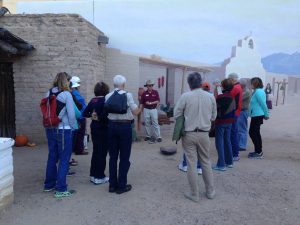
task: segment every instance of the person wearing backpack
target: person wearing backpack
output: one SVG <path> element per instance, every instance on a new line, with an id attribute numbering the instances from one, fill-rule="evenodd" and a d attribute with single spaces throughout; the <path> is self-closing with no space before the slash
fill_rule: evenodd
<path id="1" fill-rule="evenodd" d="M 134 120 L 134 115 L 138 115 L 141 111 L 139 107 L 135 103 L 133 99 L 132 94 L 125 91 L 125 87 L 126 79 L 123 75 L 117 75 L 113 78 L 114 90 L 105 96 L 105 109 L 108 113 L 108 117 L 109 121 L 108 126 L 108 134 L 109 156 L 110 156 L 109 163 L 109 192 L 114 193 L 121 194 L 130 191 L 133 187 L 129 184 L 127 184 L 127 175 L 129 170 L 130 164 L 129 158 L 130 159 L 132 140 L 132 124 Z M 118 167 L 118 157 L 119 159 L 119 170 Z"/>
<path id="2" fill-rule="evenodd" d="M 44 184 L 44 192 L 50 192 L 55 190 L 54 196 L 57 198 L 67 197 L 71 196 L 75 192 L 72 190 L 68 190 L 66 181 L 66 177 L 69 169 L 69 161 L 71 156 L 72 150 L 72 130 L 76 128 L 76 120 L 74 106 L 74 102 L 71 94 L 69 88 L 68 74 L 66 72 L 62 72 L 57 74 L 52 87 L 47 94 L 48 99 L 53 95 L 56 96 L 57 110 L 56 108 L 57 115 L 59 119 L 59 123 L 54 126 L 49 126 L 45 127 L 47 138 L 49 151 L 48 156 L 46 171 L 46 176 Z"/>

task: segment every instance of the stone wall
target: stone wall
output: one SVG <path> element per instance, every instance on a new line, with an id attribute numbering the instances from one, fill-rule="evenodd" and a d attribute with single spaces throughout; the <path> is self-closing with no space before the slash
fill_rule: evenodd
<path id="1" fill-rule="evenodd" d="M 93 88 L 96 81 L 104 78 L 105 64 L 105 46 L 98 45 L 97 40 L 98 36 L 104 34 L 80 16 L 75 14 L 59 14 L 17 15 L 6 15 L 0 18 L 0 27 L 5 28 L 34 46 L 35 50 L 26 56 L 13 60 L 13 65 L 15 88 L 16 120 L 16 128 L 17 134 L 26 134 L 30 140 L 38 143 L 45 141 L 44 131 L 41 120 L 41 115 L 39 107 L 40 100 L 51 86 L 54 78 L 58 72 L 65 71 L 71 75 L 75 75 L 81 77 L 81 91 L 88 101 L 93 95 Z"/>

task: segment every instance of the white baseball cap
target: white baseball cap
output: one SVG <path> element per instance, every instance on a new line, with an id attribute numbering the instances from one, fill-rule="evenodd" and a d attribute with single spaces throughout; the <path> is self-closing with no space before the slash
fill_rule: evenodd
<path id="1" fill-rule="evenodd" d="M 72 76 L 72 79 L 71 77 L 70 82 L 74 83 L 72 84 L 79 83 L 80 83 L 81 80 L 80 79 L 78 76 Z"/>
<path id="2" fill-rule="evenodd" d="M 75 82 L 73 83 L 72 81 L 72 86 L 70 87 L 75 88 L 80 86 L 80 84 Z"/>

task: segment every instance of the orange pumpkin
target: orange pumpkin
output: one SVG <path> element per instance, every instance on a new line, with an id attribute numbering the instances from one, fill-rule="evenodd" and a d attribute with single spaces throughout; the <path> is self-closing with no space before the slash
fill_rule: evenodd
<path id="1" fill-rule="evenodd" d="M 17 135 L 15 139 L 15 146 L 18 147 L 26 146 L 28 142 L 28 137 L 24 135 Z"/>

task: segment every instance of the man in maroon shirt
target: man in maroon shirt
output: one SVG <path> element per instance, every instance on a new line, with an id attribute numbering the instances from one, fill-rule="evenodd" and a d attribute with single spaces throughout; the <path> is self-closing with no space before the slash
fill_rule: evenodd
<path id="1" fill-rule="evenodd" d="M 160 127 L 158 123 L 158 113 L 156 108 L 160 101 L 159 93 L 155 90 L 153 90 L 154 82 L 150 80 L 147 80 L 146 84 L 143 86 L 148 88 L 147 89 L 142 95 L 140 104 L 141 103 L 144 113 L 145 122 L 146 136 L 145 141 L 147 141 L 151 144 L 155 142 L 155 141 L 159 142 L 163 141 L 160 135 Z M 151 135 L 152 133 L 152 129 L 153 131 L 153 135 Z"/>
<path id="2" fill-rule="evenodd" d="M 243 91 L 240 84 L 238 82 L 238 76 L 236 73 L 232 73 L 228 75 L 228 78 L 231 79 L 234 85 L 232 91 L 231 89 L 231 94 L 235 101 L 236 105 L 235 114 L 235 118 L 231 128 L 231 141 L 233 157 L 233 161 L 239 161 L 239 148 L 238 129 L 238 125 L 237 121 L 241 111 L 242 107 L 242 99 Z"/>

